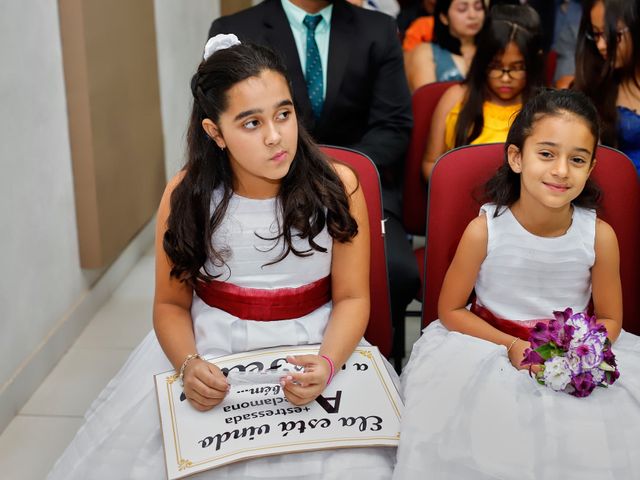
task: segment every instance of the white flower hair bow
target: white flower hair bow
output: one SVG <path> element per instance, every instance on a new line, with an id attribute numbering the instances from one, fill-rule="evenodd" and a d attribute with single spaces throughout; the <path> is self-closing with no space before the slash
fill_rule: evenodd
<path id="1" fill-rule="evenodd" d="M 218 34 L 209 39 L 206 44 L 204 50 L 203 59 L 206 60 L 216 51 L 229 48 L 233 46 L 241 44 L 241 43 L 235 34 Z"/>

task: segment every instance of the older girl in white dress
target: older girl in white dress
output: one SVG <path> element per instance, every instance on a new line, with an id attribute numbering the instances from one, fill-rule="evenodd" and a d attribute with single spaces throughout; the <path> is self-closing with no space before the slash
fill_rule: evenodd
<path id="1" fill-rule="evenodd" d="M 153 316 L 154 328 L 86 413 L 86 422 L 47 478 L 52 479 L 156 479 L 165 477 L 163 447 L 152 375 L 173 368 L 183 374 L 185 396 L 196 410 L 205 411 L 216 407 L 227 394 L 228 384 L 220 369 L 200 356 L 218 356 L 264 347 L 321 343 L 319 354 L 290 358 L 290 362 L 304 366 L 304 373 L 293 373 L 281 381 L 288 401 L 299 406 L 315 399 L 361 341 L 369 316 L 369 234 L 364 197 L 355 175 L 348 167 L 329 163 L 298 124 L 287 75 L 280 59 L 268 48 L 240 44 L 233 34 L 211 38 L 192 84 L 194 103 L 188 135 L 188 161 L 184 168 L 168 185 L 158 211 L 156 245 L 156 285 Z M 390 479 L 395 450 L 390 448 L 355 448 L 258 458 L 200 473 L 196 478 L 237 479 L 291 478 L 314 479 Z"/>

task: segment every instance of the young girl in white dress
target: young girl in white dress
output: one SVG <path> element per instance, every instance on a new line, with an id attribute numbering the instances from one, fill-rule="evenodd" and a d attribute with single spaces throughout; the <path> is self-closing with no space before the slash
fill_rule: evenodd
<path id="1" fill-rule="evenodd" d="M 289 362 L 304 366 L 304 371 L 286 376 L 280 381 L 288 401 L 299 406 L 314 400 L 325 388 L 333 371 L 338 371 L 361 340 L 369 318 L 369 236 L 366 205 L 355 174 L 345 165 L 329 163 L 299 125 L 286 72 L 280 59 L 268 48 L 240 44 L 233 35 L 219 35 L 208 41 L 204 58 L 191 82 L 194 100 L 188 135 L 188 159 L 185 167 L 167 186 L 158 211 L 156 243 L 156 283 L 153 313 L 154 328 L 90 408 L 85 423 L 47 478 L 54 479 L 158 479 L 166 476 L 153 374 L 174 368 L 183 374 L 185 396 L 195 409 L 206 412 L 221 402 L 229 389 L 226 378 L 217 366 L 201 358 L 281 345 L 321 344 L 319 354 L 291 358 Z M 193 478 L 238 479 L 291 478 L 314 479 L 344 478 L 383 479 L 391 477 L 395 448 L 353 448 L 334 451 L 310 452 L 254 459 L 203 472 Z M 262 306 L 277 296 L 285 309 Z"/>
<path id="2" fill-rule="evenodd" d="M 636 447 L 640 424 L 640 338 L 622 330 L 622 302 L 618 246 L 613 228 L 595 216 L 597 190 L 588 178 L 596 162 L 595 153 L 599 131 L 596 109 L 581 93 L 563 90 L 542 92 L 529 101 L 515 119 L 506 141 L 505 162 L 487 186 L 487 198 L 493 202 L 482 207 L 479 216 L 467 226 L 444 280 L 438 306 L 440 321 L 431 322 L 415 345 L 401 380 L 406 401 L 394 479 L 430 478 L 439 479 L 564 479 L 623 480 L 640 478 L 640 456 Z M 538 384 L 521 363 L 528 343 L 528 330 L 537 320 L 553 318 L 553 312 L 571 307 L 575 313 L 588 310 L 591 298 L 597 321 L 605 325 L 618 363 L 620 379 L 609 388 L 598 388 L 587 398 L 578 398 Z M 466 306 L 473 289 L 476 297 L 470 310 Z"/>

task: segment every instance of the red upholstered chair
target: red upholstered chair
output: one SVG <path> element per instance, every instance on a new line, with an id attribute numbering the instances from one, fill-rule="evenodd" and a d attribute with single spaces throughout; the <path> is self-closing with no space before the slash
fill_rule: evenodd
<path id="1" fill-rule="evenodd" d="M 427 222 L 427 243 L 422 324 L 426 326 L 437 317 L 437 303 L 445 273 L 454 255 L 460 238 L 467 224 L 478 215 L 480 204 L 474 197 L 481 198 L 473 194 L 482 192 L 481 188 L 504 160 L 504 143 L 493 144 L 466 146 L 448 152 L 439 159 L 433 171 L 429 189 L 429 208 Z M 600 146 L 596 152 L 597 163 L 591 176 L 603 190 L 603 203 L 598 215 L 610 224 L 616 232 L 620 247 L 625 329 L 636 334 L 640 333 L 640 298 L 638 294 L 640 283 L 640 187 L 633 163 L 622 153 L 612 148 Z"/>
<path id="2" fill-rule="evenodd" d="M 550 50 L 546 55 L 545 59 L 544 70 L 544 78 L 546 86 L 553 87 L 553 80 L 555 73 L 557 65 L 558 53 L 554 50 Z"/>
<path id="3" fill-rule="evenodd" d="M 601 188 L 603 192 L 603 199 L 602 206 L 597 215 L 611 225 L 616 233 L 620 251 L 620 267 L 623 295 L 623 325 L 625 330 L 640 335 L 640 297 L 639 293 L 640 283 L 640 187 L 636 170 L 630 159 L 621 152 L 612 148 L 600 146 L 596 154 L 597 163 L 592 174 L 593 178 Z"/>
<path id="4" fill-rule="evenodd" d="M 425 273 L 423 284 L 423 298 L 422 321 L 423 327 L 438 318 L 437 305 L 444 276 L 452 260 L 463 232 L 470 221 L 478 215 L 480 204 L 474 197 L 473 193 L 489 179 L 503 161 L 504 143 L 463 146 L 450 151 L 439 158 L 432 172 L 429 185 L 429 207 L 426 219 L 426 250 Z"/>
<path id="5" fill-rule="evenodd" d="M 433 113 L 441 97 L 446 90 L 458 82 L 438 82 L 425 85 L 417 89 L 412 96 L 412 107 L 414 122 L 409 145 L 405 162 L 405 166 L 403 190 L 403 203 L 402 222 L 408 234 L 420 236 L 424 235 L 426 224 L 427 198 L 427 186 L 423 178 L 421 165 L 426 148 Z M 424 278 L 424 248 L 419 248 L 414 252 L 417 260 L 421 278 Z M 422 299 L 421 292 L 418 299 Z"/>
<path id="6" fill-rule="evenodd" d="M 370 266 L 370 286 L 371 308 L 369 323 L 365 334 L 365 338 L 380 349 L 381 353 L 387 357 L 391 356 L 392 344 L 392 327 L 384 235 L 382 223 L 383 217 L 380 183 L 377 169 L 369 157 L 357 151 L 341 147 L 327 146 L 320 146 L 321 150 L 328 156 L 349 165 L 357 174 L 365 196 L 369 216 L 371 261 Z"/>
<path id="7" fill-rule="evenodd" d="M 403 190 L 403 224 L 408 233 L 414 235 L 424 235 L 426 223 L 427 195 L 427 187 L 422 174 L 422 162 L 426 148 L 433 113 L 443 93 L 458 82 L 438 82 L 425 85 L 417 89 L 412 96 L 412 107 L 414 122 L 406 157 Z"/>

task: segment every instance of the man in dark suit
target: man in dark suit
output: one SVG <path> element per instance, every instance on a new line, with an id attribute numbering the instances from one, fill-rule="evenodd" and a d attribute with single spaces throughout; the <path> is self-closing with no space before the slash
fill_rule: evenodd
<path id="1" fill-rule="evenodd" d="M 419 276 L 411 248 L 399 219 L 401 215 L 401 197 L 399 183 L 403 169 L 403 163 L 412 125 L 411 100 L 403 67 L 403 59 L 395 21 L 385 14 L 356 7 L 343 0 L 267 0 L 257 6 L 213 21 L 208 37 L 221 33 L 234 33 L 242 40 L 269 46 L 283 55 L 292 82 L 297 112 L 304 124 L 318 143 L 349 147 L 367 154 L 377 166 L 381 179 L 386 220 L 385 224 L 393 320 L 395 329 L 394 342 L 394 358 L 402 358 L 404 341 L 404 311 L 419 288 Z M 317 17 L 309 26 L 307 17 Z"/>

